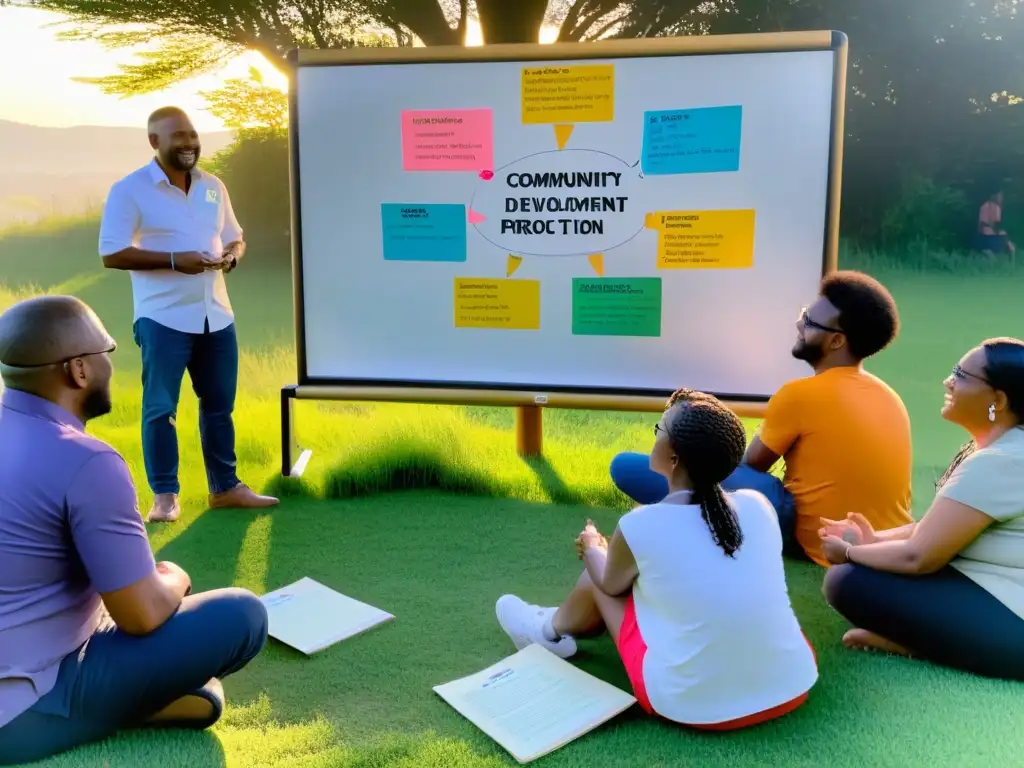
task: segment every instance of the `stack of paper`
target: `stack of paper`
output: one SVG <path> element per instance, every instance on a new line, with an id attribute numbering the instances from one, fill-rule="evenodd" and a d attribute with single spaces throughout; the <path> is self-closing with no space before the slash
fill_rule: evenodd
<path id="1" fill-rule="evenodd" d="M 522 765 L 553 751 L 578 738 L 624 711 L 636 701 L 633 696 L 586 673 L 537 644 L 533 644 L 493 666 L 473 675 L 434 687 L 434 691 L 456 710 L 504 748 Z"/>
<path id="2" fill-rule="evenodd" d="M 394 618 L 391 614 L 341 594 L 310 578 L 306 577 L 290 585 L 260 597 L 268 612 L 270 636 L 308 655 L 312 654 Z"/>

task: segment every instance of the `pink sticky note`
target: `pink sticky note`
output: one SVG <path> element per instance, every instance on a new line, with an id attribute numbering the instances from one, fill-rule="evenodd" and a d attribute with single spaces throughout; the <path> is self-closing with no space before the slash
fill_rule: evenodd
<path id="1" fill-rule="evenodd" d="M 472 209 L 468 209 L 468 224 L 475 224 L 480 223 L 486 220 L 486 216 L 483 215 Z"/>
<path id="2" fill-rule="evenodd" d="M 466 109 L 462 110 L 406 110 L 401 114 L 403 168 L 407 171 L 479 171 L 493 168 L 493 114 L 491 109 Z"/>

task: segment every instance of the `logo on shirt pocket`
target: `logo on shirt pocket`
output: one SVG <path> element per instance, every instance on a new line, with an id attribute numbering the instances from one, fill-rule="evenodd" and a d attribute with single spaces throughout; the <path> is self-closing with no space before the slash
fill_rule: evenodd
<path id="1" fill-rule="evenodd" d="M 211 203 L 218 203 L 218 190 L 210 188 L 206 190 L 206 202 Z"/>

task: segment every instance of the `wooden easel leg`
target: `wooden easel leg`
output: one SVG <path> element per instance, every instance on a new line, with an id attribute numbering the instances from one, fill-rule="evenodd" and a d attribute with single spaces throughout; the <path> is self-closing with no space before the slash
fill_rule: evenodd
<path id="1" fill-rule="evenodd" d="M 538 406 L 520 406 L 516 408 L 515 426 L 516 432 L 517 452 L 522 457 L 536 457 L 542 454 L 543 431 L 542 416 L 543 409 Z"/>

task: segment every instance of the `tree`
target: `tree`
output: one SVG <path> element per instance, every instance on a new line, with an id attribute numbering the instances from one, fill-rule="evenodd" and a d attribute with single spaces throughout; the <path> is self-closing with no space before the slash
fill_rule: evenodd
<path id="1" fill-rule="evenodd" d="M 201 91 L 199 95 L 209 103 L 209 111 L 221 120 L 227 128 L 239 132 L 264 130 L 273 133 L 283 133 L 288 128 L 288 103 L 287 94 L 279 89 L 265 83 L 263 76 L 257 68 L 249 67 L 249 79 L 235 78 L 227 80 L 221 88 L 210 91 Z"/>
<path id="2" fill-rule="evenodd" d="M 287 74 L 284 55 L 293 48 L 333 48 L 357 46 L 454 45 L 463 44 L 470 19 L 479 22 L 485 43 L 536 42 L 543 25 L 557 26 L 559 41 L 583 42 L 603 38 L 824 29 L 840 29 L 851 38 L 847 99 L 843 213 L 844 228 L 872 237 L 910 179 L 919 178 L 964 191 L 973 199 L 984 189 L 1010 176 L 1024 177 L 1024 147 L 1019 141 L 1024 122 L 1024 20 L 1019 12 L 1024 0 L 20 0 L 35 6 L 66 14 L 74 27 L 65 37 L 95 39 L 114 49 L 144 43 L 157 46 L 114 76 L 86 79 L 110 93 L 127 94 L 156 90 L 217 67 L 241 50 L 256 50 Z M 239 109 L 243 91 L 236 91 L 234 106 L 225 94 L 218 109 Z M 254 125 L 264 118 L 250 115 Z M 1024 200 L 1024 182 L 1017 195 Z"/>
<path id="3" fill-rule="evenodd" d="M 157 91 L 173 83 L 216 69 L 234 54 L 253 49 L 286 74 L 285 55 L 293 48 L 332 48 L 410 45 L 417 40 L 427 45 L 462 45 L 470 18 L 479 21 L 485 43 L 537 42 L 544 23 L 559 24 L 559 40 L 576 42 L 610 36 L 631 37 L 704 32 L 722 11 L 740 0 L 232 0 L 230 0 L 26 0 L 30 5 L 65 15 L 69 28 L 59 34 L 69 40 L 92 39 L 113 50 L 142 45 L 157 46 L 140 55 L 140 61 L 122 66 L 120 74 L 79 80 L 97 85 L 109 94 L 125 95 Z"/>
<path id="4" fill-rule="evenodd" d="M 249 77 L 228 79 L 220 88 L 199 93 L 206 99 L 210 110 L 235 134 L 233 142 L 204 163 L 210 171 L 220 177 L 231 191 L 233 207 L 254 240 L 260 242 L 270 254 L 288 254 L 290 198 L 286 192 L 289 182 L 288 103 L 286 93 L 266 83 L 259 70 L 254 67 L 249 69 Z"/>

